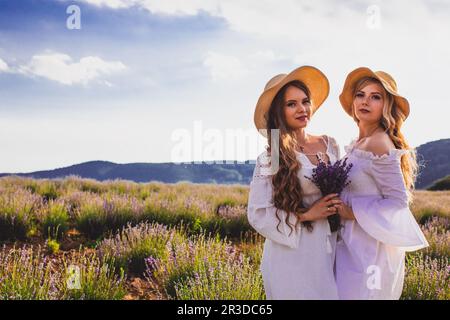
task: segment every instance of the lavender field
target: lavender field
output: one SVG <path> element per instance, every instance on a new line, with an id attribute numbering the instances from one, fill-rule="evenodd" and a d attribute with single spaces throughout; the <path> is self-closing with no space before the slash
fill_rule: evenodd
<path id="1" fill-rule="evenodd" d="M 248 186 L 202 185 L 185 183 L 173 184 L 152 183 L 142 184 L 125 181 L 112 181 L 102 182 L 74 177 L 57 180 L 38 180 L 16 177 L 3 177 L 0 181 L 0 299 L 265 299 L 259 267 L 264 239 L 253 231 L 246 218 Z M 427 249 L 408 254 L 403 299 L 450 299 L 449 277 L 450 269 L 450 192 L 434 191 L 417 191 L 411 208 L 431 245 Z"/>

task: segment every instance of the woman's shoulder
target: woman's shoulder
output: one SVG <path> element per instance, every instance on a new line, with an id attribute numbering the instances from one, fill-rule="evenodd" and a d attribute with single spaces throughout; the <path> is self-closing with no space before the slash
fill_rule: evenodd
<path id="1" fill-rule="evenodd" d="M 351 148 L 353 154 L 360 158 L 366 159 L 371 161 L 374 166 L 378 164 L 382 165 L 394 163 L 399 161 L 401 156 L 411 151 L 408 150 L 400 149 L 396 149 L 395 146 L 387 133 L 381 132 L 373 135 L 368 138 L 357 148 Z"/>
<path id="2" fill-rule="evenodd" d="M 371 135 L 373 136 L 368 137 L 362 149 L 373 154 L 374 155 L 379 157 L 384 155 L 388 155 L 394 150 L 396 150 L 395 146 L 388 134 L 385 132 L 381 132 Z"/>

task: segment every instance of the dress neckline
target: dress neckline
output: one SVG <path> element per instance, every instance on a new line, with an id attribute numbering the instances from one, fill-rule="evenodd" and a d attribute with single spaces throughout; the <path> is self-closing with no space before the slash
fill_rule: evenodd
<path id="1" fill-rule="evenodd" d="M 410 152 L 409 150 L 401 149 L 391 149 L 388 154 L 378 155 L 374 154 L 373 152 L 357 148 L 356 149 L 358 138 L 357 140 L 356 138 L 352 140 L 350 144 L 344 147 L 345 150 L 347 154 L 347 156 L 351 154 L 352 154 L 360 158 L 371 160 L 377 160 L 386 159 L 397 158 L 401 156 Z"/>
<path id="2" fill-rule="evenodd" d="M 332 154 L 331 154 L 329 149 L 330 147 L 330 143 L 328 136 L 326 140 L 322 137 L 322 138 L 325 142 L 326 146 L 326 149 L 324 153 L 322 153 L 328 156 L 328 159 L 331 163 L 331 158 Z M 293 151 L 298 155 L 301 156 L 307 160 L 309 164 L 309 166 L 316 167 L 318 166 L 312 162 L 303 152 L 300 152 L 296 150 Z"/>

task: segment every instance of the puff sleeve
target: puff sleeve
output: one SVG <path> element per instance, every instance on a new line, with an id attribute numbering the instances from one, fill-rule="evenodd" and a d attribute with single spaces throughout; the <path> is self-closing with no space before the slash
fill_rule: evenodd
<path id="1" fill-rule="evenodd" d="M 369 174 L 374 180 L 379 190 L 380 194 L 376 195 L 354 197 L 351 202 L 352 208 L 356 219 L 360 226 L 370 235 L 379 241 L 389 245 L 403 248 L 406 251 L 414 251 L 428 246 L 428 243 L 408 206 L 407 191 L 405 186 L 401 169 L 400 160 L 401 155 L 407 152 L 406 150 L 392 150 L 388 155 L 377 156 L 373 155 L 369 166 L 368 167 Z"/>
<path id="2" fill-rule="evenodd" d="M 289 213 L 289 221 L 291 228 L 287 225 L 285 221 L 287 213 L 285 211 L 278 209 L 278 215 L 281 220 L 280 224 L 276 216 L 276 209 L 273 204 L 272 195 L 273 188 L 271 179 L 272 175 L 270 171 L 269 158 L 266 152 L 261 155 L 257 159 L 250 187 L 247 214 L 250 225 L 259 233 L 266 238 L 283 245 L 293 248 L 298 247 L 302 227 L 300 224 L 295 228 L 297 218 L 293 215 Z"/>

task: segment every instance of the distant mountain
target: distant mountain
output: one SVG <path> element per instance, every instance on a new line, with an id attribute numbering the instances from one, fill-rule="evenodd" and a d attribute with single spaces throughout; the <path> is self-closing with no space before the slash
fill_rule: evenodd
<path id="1" fill-rule="evenodd" d="M 419 175 L 416 184 L 416 188 L 423 189 L 432 185 L 435 181 L 444 177 L 450 174 L 450 139 L 443 139 L 427 143 L 417 147 L 417 156 L 420 166 Z"/>
<path id="2" fill-rule="evenodd" d="M 159 181 L 166 183 L 175 183 L 181 181 L 188 181 L 196 183 L 239 184 L 250 184 L 254 167 L 254 161 L 242 163 L 225 164 L 221 161 L 214 164 L 201 164 L 145 163 L 118 164 L 105 161 L 92 161 L 57 169 L 27 173 L 19 173 L 14 175 L 38 178 L 60 178 L 71 175 L 75 175 L 85 178 L 92 178 L 100 181 L 118 179 L 131 180 L 137 182 Z M 443 139 L 423 144 L 417 148 L 418 159 L 421 166 L 416 186 L 419 190 L 430 186 L 437 180 L 450 174 L 450 139 Z M 12 174 L 0 174 L 1 177 Z"/>
<path id="3" fill-rule="evenodd" d="M 61 178 L 71 175 L 75 175 L 85 178 L 92 178 L 100 181 L 118 179 L 131 180 L 137 182 L 142 182 L 157 181 L 167 183 L 175 183 L 181 181 L 189 181 L 195 183 L 239 184 L 249 184 L 252 176 L 255 164 L 245 160 L 245 163 L 223 164 L 216 161 L 216 164 L 208 164 L 204 163 L 200 164 L 148 163 L 140 163 L 120 164 L 104 161 L 92 161 L 57 169 L 27 173 L 18 173 L 13 175 L 42 179 L 44 178 L 48 179 Z M 12 174 L 0 174 L 0 177 L 4 176 Z"/>

